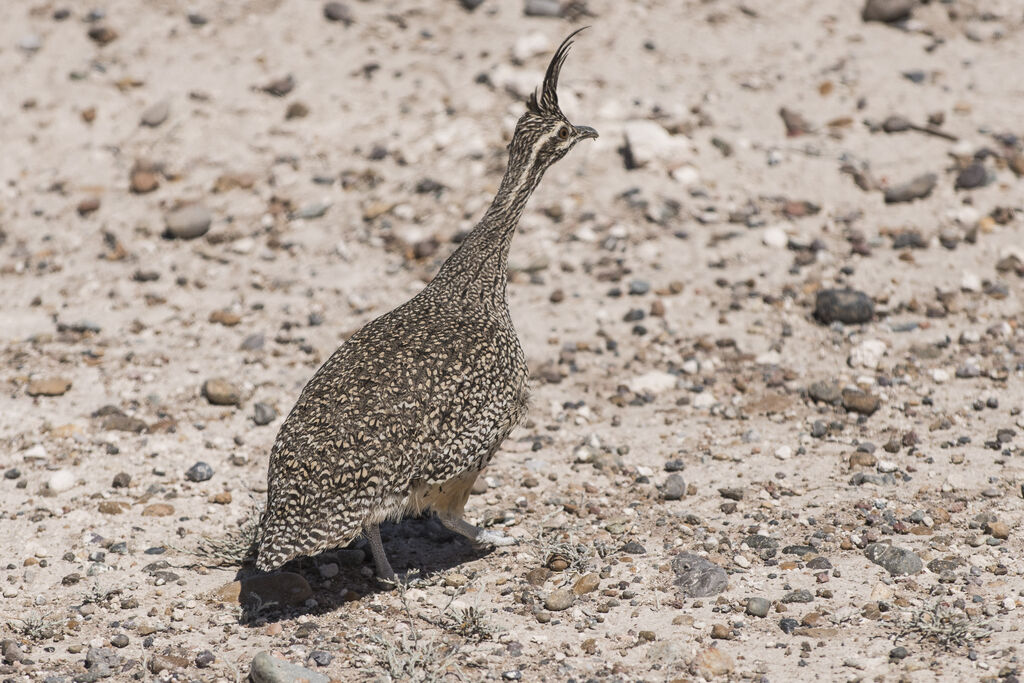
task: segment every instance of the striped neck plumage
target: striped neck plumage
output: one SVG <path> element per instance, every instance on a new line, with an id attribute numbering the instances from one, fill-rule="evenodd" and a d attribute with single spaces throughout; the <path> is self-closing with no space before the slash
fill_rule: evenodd
<path id="1" fill-rule="evenodd" d="M 480 221 L 466 237 L 462 244 L 442 266 L 432 285 L 449 287 L 461 299 L 490 306 L 504 306 L 507 277 L 507 262 L 512 238 L 529 198 L 540 181 L 545 169 L 535 164 L 537 150 L 531 147 L 528 155 L 512 155 L 496 196 Z M 516 150 L 514 143 L 510 148 Z"/>

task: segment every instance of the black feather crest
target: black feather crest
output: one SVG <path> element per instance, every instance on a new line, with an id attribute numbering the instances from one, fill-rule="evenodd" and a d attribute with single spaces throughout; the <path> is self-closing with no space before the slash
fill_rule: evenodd
<path id="1" fill-rule="evenodd" d="M 589 27 L 581 27 L 565 38 L 555 53 L 547 68 L 544 80 L 539 92 L 539 98 L 536 90 L 527 100 L 527 107 L 529 111 L 536 114 L 561 115 L 561 111 L 559 107 L 557 93 L 557 84 L 560 72 L 572 44 L 572 39 L 579 33 Z"/>

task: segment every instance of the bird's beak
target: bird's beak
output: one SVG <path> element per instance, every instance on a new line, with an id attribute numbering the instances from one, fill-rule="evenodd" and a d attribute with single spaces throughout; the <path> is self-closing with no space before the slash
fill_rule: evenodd
<path id="1" fill-rule="evenodd" d="M 594 128 L 587 126 L 576 126 L 576 130 L 581 138 L 591 138 L 595 139 L 599 137 L 598 132 Z"/>

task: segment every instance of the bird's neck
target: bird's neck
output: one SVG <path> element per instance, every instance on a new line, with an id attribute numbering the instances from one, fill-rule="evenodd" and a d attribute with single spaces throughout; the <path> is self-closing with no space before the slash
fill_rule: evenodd
<path id="1" fill-rule="evenodd" d="M 445 261 L 430 287 L 446 289 L 446 295 L 467 303 L 480 304 L 488 308 L 507 309 L 506 294 L 508 256 L 512 238 L 529 198 L 543 175 L 544 168 L 534 167 L 513 155 L 510 160 L 496 196 L 480 221 L 466 237 L 460 247 Z"/>

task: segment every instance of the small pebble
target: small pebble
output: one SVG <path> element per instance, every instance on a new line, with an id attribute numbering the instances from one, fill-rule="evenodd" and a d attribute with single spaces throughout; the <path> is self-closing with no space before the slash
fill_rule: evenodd
<path id="1" fill-rule="evenodd" d="M 771 605 L 770 601 L 764 598 L 758 597 L 752 597 L 747 599 L 746 608 L 746 613 L 750 615 L 762 618 L 767 616 Z"/>
<path id="2" fill-rule="evenodd" d="M 253 407 L 254 412 L 253 419 L 256 425 L 263 426 L 273 422 L 277 417 L 277 411 L 270 405 L 263 402 L 256 402 Z"/>
<path id="3" fill-rule="evenodd" d="M 168 237 L 182 239 L 193 239 L 203 236 L 209 231 L 212 221 L 212 215 L 208 209 L 198 204 L 191 204 L 168 212 L 164 217 Z"/>
<path id="4" fill-rule="evenodd" d="M 201 461 L 196 463 L 186 471 L 185 476 L 189 481 L 196 482 L 201 482 L 206 481 L 212 478 L 214 474 L 212 467 L 206 463 Z"/>

